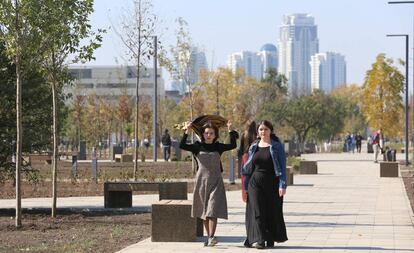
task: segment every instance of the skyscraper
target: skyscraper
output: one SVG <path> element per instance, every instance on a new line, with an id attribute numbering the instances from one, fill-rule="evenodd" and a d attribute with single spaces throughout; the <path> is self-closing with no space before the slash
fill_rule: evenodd
<path id="1" fill-rule="evenodd" d="M 311 83 L 312 89 L 319 89 L 329 93 L 338 86 L 346 84 L 346 66 L 345 57 L 338 53 L 330 52 L 325 53 L 319 53 L 312 56 L 309 63 L 311 67 Z"/>
<path id="2" fill-rule="evenodd" d="M 263 45 L 259 53 L 261 58 L 262 64 L 262 70 L 261 68 L 262 76 L 260 77 L 264 78 L 266 74 L 266 72 L 270 69 L 277 69 L 278 65 L 278 55 L 276 46 L 272 44 L 268 43 L 264 45 Z"/>
<path id="3" fill-rule="evenodd" d="M 230 69 L 234 72 L 238 69 L 242 69 L 244 70 L 246 75 L 255 78 L 256 80 L 260 80 L 262 76 L 262 65 L 261 58 L 259 54 L 255 52 L 245 51 L 241 51 L 243 52 L 232 53 L 234 54 L 229 55 L 227 64 Z"/>
<path id="4" fill-rule="evenodd" d="M 180 73 L 172 73 L 173 80 L 171 86 L 173 90 L 178 90 L 182 94 L 188 91 L 187 82 L 191 82 L 189 83 L 194 84 L 198 83 L 200 71 L 204 69 L 208 69 L 208 65 L 204 51 L 201 50 L 197 47 L 193 47 L 191 50 L 189 62 L 189 66 L 177 66 L 181 70 L 178 72 L 185 73 L 187 70 L 186 77 L 188 74 L 188 81 L 181 80 Z"/>
<path id="5" fill-rule="evenodd" d="M 311 77 L 309 61 L 311 60 L 311 56 L 319 52 L 319 46 L 317 34 L 317 27 L 314 21 L 314 17 L 309 14 L 293 14 L 291 15 L 285 15 L 280 30 L 280 38 L 278 42 L 279 54 L 279 73 L 284 74 L 288 80 L 288 91 L 291 96 L 298 96 L 304 94 L 309 94 L 311 91 Z"/>

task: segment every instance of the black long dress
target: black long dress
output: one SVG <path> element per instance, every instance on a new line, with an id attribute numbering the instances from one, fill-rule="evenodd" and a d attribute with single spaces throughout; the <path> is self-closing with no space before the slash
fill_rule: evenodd
<path id="1" fill-rule="evenodd" d="M 246 224 L 247 238 L 249 243 L 252 244 L 256 242 L 263 243 L 266 241 L 277 242 L 283 242 L 288 240 L 283 215 L 283 197 L 279 197 L 279 177 L 276 177 L 272 160 L 270 153 L 270 147 L 258 147 L 252 161 L 254 168 L 254 170 L 248 186 L 248 196 L 246 208 Z"/>

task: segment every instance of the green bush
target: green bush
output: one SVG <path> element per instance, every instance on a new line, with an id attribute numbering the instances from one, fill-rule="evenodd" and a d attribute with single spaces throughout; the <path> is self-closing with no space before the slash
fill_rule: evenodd
<path id="1" fill-rule="evenodd" d="M 287 165 L 292 167 L 295 170 L 299 170 L 300 160 L 298 157 L 293 156 L 289 156 L 287 159 Z"/>

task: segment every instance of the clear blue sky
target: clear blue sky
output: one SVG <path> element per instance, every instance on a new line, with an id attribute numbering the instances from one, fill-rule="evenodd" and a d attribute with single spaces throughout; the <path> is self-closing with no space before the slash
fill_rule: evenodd
<path id="1" fill-rule="evenodd" d="M 279 36 L 279 28 L 284 14 L 299 13 L 309 13 L 313 15 L 318 28 L 319 46 L 320 52 L 335 51 L 345 55 L 347 63 L 347 79 L 348 83 L 362 84 L 366 72 L 374 61 L 377 54 L 384 52 L 388 57 L 405 59 L 405 44 L 403 38 L 387 38 L 385 34 L 410 34 L 410 69 L 412 65 L 412 41 L 414 4 L 392 5 L 383 0 L 277 0 L 210 0 L 206 1 L 190 0 L 153 0 L 154 12 L 162 21 L 161 29 L 163 43 L 167 46 L 173 44 L 174 38 L 175 19 L 182 16 L 188 23 L 192 39 L 195 44 L 206 50 L 208 64 L 214 67 L 226 65 L 227 56 L 231 53 L 243 50 L 258 51 L 263 44 L 270 43 L 277 45 L 277 40 Z M 119 24 L 120 13 L 131 5 L 132 0 L 95 0 L 95 11 L 91 18 L 92 24 L 95 28 L 107 28 L 108 32 L 104 37 L 102 48 L 98 49 L 96 53 L 96 61 L 90 64 L 103 65 L 110 65 L 123 62 L 122 57 L 125 51 L 117 35 L 108 27 Z M 411 71 L 409 78 L 411 84 L 413 75 Z"/>

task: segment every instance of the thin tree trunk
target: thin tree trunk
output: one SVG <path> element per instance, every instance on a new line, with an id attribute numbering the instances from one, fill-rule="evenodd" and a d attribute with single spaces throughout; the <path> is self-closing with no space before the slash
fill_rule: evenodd
<path id="1" fill-rule="evenodd" d="M 15 225 L 18 229 L 22 226 L 21 217 L 21 179 L 22 145 L 22 109 L 21 111 L 22 103 L 21 97 L 22 93 L 22 82 L 21 57 L 19 48 L 20 44 L 19 16 L 19 1 L 15 0 L 15 8 L 16 12 L 15 18 L 17 30 L 16 35 L 16 41 L 18 42 L 15 60 L 16 68 L 16 136 L 16 185 L 16 212 Z"/>
<path id="2" fill-rule="evenodd" d="M 54 81 L 53 80 L 52 87 L 53 111 L 53 147 L 52 168 L 52 217 L 54 218 L 56 217 L 57 187 L 57 168 L 58 148 L 58 132 L 57 134 L 58 129 L 57 120 L 58 122 L 57 107 L 58 107 L 57 102 L 56 85 Z"/>
<path id="3" fill-rule="evenodd" d="M 22 226 L 21 219 L 21 172 L 22 150 L 22 118 L 21 105 L 22 107 L 21 100 L 22 86 L 21 82 L 22 77 L 21 72 L 21 65 L 19 52 L 16 57 L 16 122 L 17 124 L 16 129 L 17 133 L 16 140 L 16 213 L 15 224 L 18 229 Z"/>
<path id="4" fill-rule="evenodd" d="M 138 177 L 138 145 L 139 147 L 138 140 L 138 128 L 139 108 L 139 70 L 140 58 L 138 53 L 137 70 L 136 76 L 137 74 L 136 81 L 136 102 L 135 107 L 136 105 L 135 112 L 136 110 L 135 125 L 134 133 L 135 139 L 134 144 L 135 148 L 134 169 L 134 180 L 137 181 Z M 140 51 L 140 50 L 141 49 L 137 50 Z"/>

